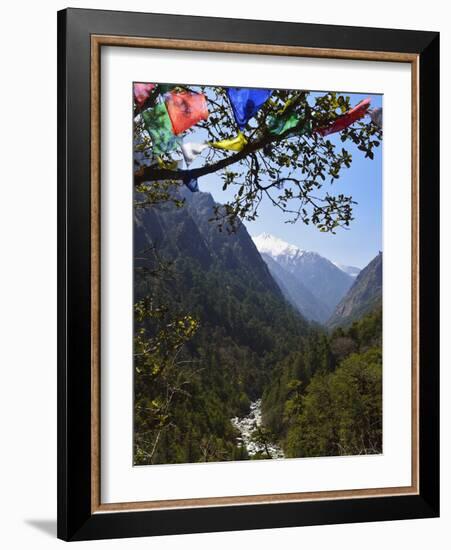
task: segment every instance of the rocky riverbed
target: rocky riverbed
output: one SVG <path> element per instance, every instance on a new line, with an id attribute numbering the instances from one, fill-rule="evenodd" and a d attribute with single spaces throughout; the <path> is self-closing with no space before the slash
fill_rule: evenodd
<path id="1" fill-rule="evenodd" d="M 232 424 L 239 430 L 240 435 L 237 439 L 239 444 L 244 445 L 249 455 L 253 456 L 261 452 L 266 454 L 266 449 L 273 459 L 280 458 L 284 458 L 283 450 L 276 444 L 271 442 L 264 445 L 252 440 L 252 435 L 255 430 L 260 427 L 262 422 L 261 399 L 259 399 L 251 403 L 250 407 L 250 411 L 248 415 L 244 417 L 236 417 L 231 419 Z"/>

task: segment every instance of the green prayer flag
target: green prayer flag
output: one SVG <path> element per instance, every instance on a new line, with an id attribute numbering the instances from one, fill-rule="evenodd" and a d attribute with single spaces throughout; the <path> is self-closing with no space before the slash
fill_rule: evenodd
<path id="1" fill-rule="evenodd" d="M 152 140 L 153 152 L 158 155 L 171 152 L 178 146 L 178 138 L 173 134 L 172 124 L 167 111 L 165 103 L 163 102 L 156 105 L 156 106 L 143 112 L 142 115 L 145 127 Z"/>
<path id="2" fill-rule="evenodd" d="M 301 124 L 302 120 L 296 113 L 292 113 L 285 115 L 283 114 L 279 116 L 269 116 L 267 122 L 267 126 L 270 133 L 274 135 L 280 135 L 298 126 L 299 124 L 298 133 L 303 134 L 311 131 L 311 126 L 310 121 L 305 121 Z"/>
<path id="3" fill-rule="evenodd" d="M 158 90 L 160 94 L 164 94 L 172 90 L 177 86 L 173 84 L 158 84 Z"/>
<path id="4" fill-rule="evenodd" d="M 267 126 L 270 133 L 275 135 L 279 135 L 293 128 L 299 123 L 299 118 L 296 114 L 292 114 L 288 116 L 268 116 Z"/>

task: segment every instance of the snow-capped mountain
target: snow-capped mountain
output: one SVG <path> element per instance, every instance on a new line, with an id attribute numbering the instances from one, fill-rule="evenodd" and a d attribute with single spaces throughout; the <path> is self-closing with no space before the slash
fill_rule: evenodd
<path id="1" fill-rule="evenodd" d="M 353 277 L 339 268 L 330 261 L 315 252 L 303 250 L 296 246 L 267 233 L 264 233 L 252 238 L 264 260 L 267 255 L 290 275 L 289 280 L 284 281 L 280 270 L 276 273 L 271 263 L 266 259 L 269 269 L 281 288 L 282 292 L 287 288 L 293 289 L 293 277 L 316 299 L 317 305 L 315 317 L 306 312 L 312 310 L 312 304 L 310 299 L 308 305 L 303 302 L 296 304 L 298 308 L 307 318 L 324 321 L 331 315 L 338 303 L 346 293 L 354 281 Z M 293 294 L 299 294 L 292 291 L 285 297 L 293 303 Z"/>
<path id="2" fill-rule="evenodd" d="M 276 259 L 279 257 L 294 259 L 304 254 L 304 251 L 300 249 L 296 246 L 288 243 L 268 233 L 263 233 L 255 237 L 252 237 L 255 244 L 260 253 L 264 253 Z"/>

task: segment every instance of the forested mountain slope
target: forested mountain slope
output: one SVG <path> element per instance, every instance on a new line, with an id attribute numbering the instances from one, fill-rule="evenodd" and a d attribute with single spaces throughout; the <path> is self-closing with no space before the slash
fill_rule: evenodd
<path id="1" fill-rule="evenodd" d="M 380 252 L 359 274 L 354 283 L 345 296 L 337 306 L 334 313 L 326 324 L 331 328 L 348 325 L 382 304 L 382 253 Z"/>
<path id="2" fill-rule="evenodd" d="M 263 397 L 263 415 L 265 424 L 283 448 L 286 457 L 329 456 L 364 454 L 377 454 L 382 452 L 382 310 L 377 308 L 346 329 L 338 328 L 329 335 L 317 333 L 312 333 L 301 351 L 295 350 L 274 368 L 271 382 L 267 385 Z"/>
<path id="3" fill-rule="evenodd" d="M 136 329 L 145 329 L 150 336 L 161 330 L 162 318 L 167 325 L 188 315 L 197 328 L 178 353 L 177 360 L 183 360 L 186 382 L 181 390 L 174 393 L 156 448 L 152 451 L 158 424 L 163 416 L 157 409 L 170 382 L 156 378 L 142 376 L 147 367 L 141 367 L 136 376 L 135 422 L 137 435 L 135 445 L 137 463 L 188 462 L 203 460 L 229 460 L 243 457 L 236 445 L 236 434 L 230 422 L 231 418 L 246 412 L 251 400 L 260 397 L 274 365 L 299 345 L 301 337 L 307 333 L 308 324 L 285 299 L 256 248 L 245 227 L 241 225 L 236 233 L 220 232 L 216 223 L 211 221 L 215 204 L 208 193 L 182 193 L 185 203 L 180 209 L 169 203 L 163 206 L 135 210 L 135 303 L 143 303 L 151 298 L 153 310 L 164 311 L 155 318 L 137 321 Z"/>

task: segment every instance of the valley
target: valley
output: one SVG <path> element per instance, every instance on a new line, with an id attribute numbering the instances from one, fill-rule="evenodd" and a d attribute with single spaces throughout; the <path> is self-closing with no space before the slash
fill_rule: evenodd
<path id="1" fill-rule="evenodd" d="M 353 387 L 354 371 L 361 368 L 371 395 L 354 396 L 355 402 L 370 403 L 373 426 L 378 426 L 379 389 L 381 317 L 381 270 L 370 270 L 374 277 L 367 277 L 367 267 L 355 277 L 315 252 L 301 250 L 269 234 L 252 238 L 242 223 L 235 232 L 220 231 L 212 219 L 218 207 L 210 194 L 179 189 L 176 196 L 183 206 L 169 203 L 150 209 L 135 209 L 135 350 L 145 350 L 135 358 L 135 464 L 176 463 L 324 455 L 359 452 L 359 440 L 376 452 L 381 444 L 378 430 L 362 425 L 358 433 L 348 433 L 346 415 L 358 414 L 351 403 L 344 403 L 339 388 L 342 383 Z M 328 413 L 343 418 L 343 441 L 336 441 L 336 432 L 326 432 Z M 315 403 L 327 398 L 329 405 Z"/>

